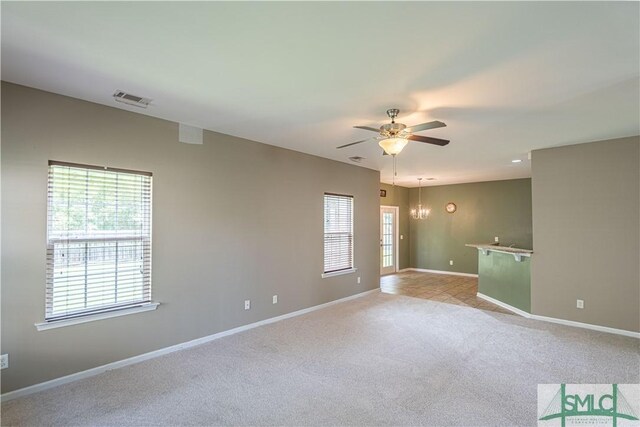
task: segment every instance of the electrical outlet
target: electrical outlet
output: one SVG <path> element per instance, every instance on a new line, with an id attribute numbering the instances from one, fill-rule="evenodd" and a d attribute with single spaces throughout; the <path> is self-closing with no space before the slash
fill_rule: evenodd
<path id="1" fill-rule="evenodd" d="M 584 301 L 579 299 L 578 299 L 576 303 L 576 307 L 579 309 L 583 309 L 584 307 Z"/>
<path id="2" fill-rule="evenodd" d="M 9 367 L 9 355 L 7 354 L 2 354 L 0 357 L 0 369 L 4 369 Z"/>
<path id="3" fill-rule="evenodd" d="M 277 295 L 273 295 L 272 299 L 272 303 L 275 304 L 277 304 L 278 300 L 278 296 Z"/>
<path id="4" fill-rule="evenodd" d="M 449 263 L 450 266 L 453 266 L 453 260 L 450 260 Z"/>
<path id="5" fill-rule="evenodd" d="M 251 304 L 250 300 L 245 300 L 244 307 L 245 310 L 249 310 L 251 306 Z"/>
<path id="6" fill-rule="evenodd" d="M 497 236 L 494 237 L 494 242 L 497 243 L 499 243 L 499 237 Z"/>
<path id="7" fill-rule="evenodd" d="M 357 278 L 357 283 L 360 284 L 361 282 L 361 278 L 359 275 Z"/>

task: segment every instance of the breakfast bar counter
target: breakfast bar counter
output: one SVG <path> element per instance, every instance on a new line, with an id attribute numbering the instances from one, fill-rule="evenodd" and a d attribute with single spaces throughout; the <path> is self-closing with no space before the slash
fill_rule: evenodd
<path id="1" fill-rule="evenodd" d="M 482 244 L 470 243 L 465 246 L 478 248 L 478 296 L 500 305 L 530 313 L 531 300 L 530 289 L 530 260 L 533 253 L 532 250 L 492 244 Z"/>

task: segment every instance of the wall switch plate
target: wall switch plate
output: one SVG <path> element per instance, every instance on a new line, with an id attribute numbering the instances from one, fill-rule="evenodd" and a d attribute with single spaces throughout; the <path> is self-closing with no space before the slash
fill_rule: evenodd
<path id="1" fill-rule="evenodd" d="M 499 243 L 499 237 L 497 236 L 494 237 L 494 242 L 497 243 Z"/>
<path id="2" fill-rule="evenodd" d="M 250 300 L 245 300 L 244 307 L 245 310 L 249 310 L 251 305 L 251 304 Z"/>
<path id="3" fill-rule="evenodd" d="M 360 284 L 361 282 L 361 278 L 359 275 L 357 278 L 357 283 Z"/>
<path id="4" fill-rule="evenodd" d="M 272 299 L 272 303 L 275 304 L 277 304 L 278 300 L 278 296 L 277 295 L 273 295 Z"/>
<path id="5" fill-rule="evenodd" d="M 453 266 L 453 260 L 450 260 L 449 263 L 449 265 Z"/>
<path id="6" fill-rule="evenodd" d="M 579 299 L 578 299 L 576 303 L 576 307 L 579 309 L 583 309 L 584 307 L 584 301 Z"/>
<path id="7" fill-rule="evenodd" d="M 403 240 L 404 237 L 401 233 L 400 238 L 400 240 Z"/>
<path id="8" fill-rule="evenodd" d="M 8 354 L 2 354 L 0 357 L 0 369 L 4 369 L 9 367 L 9 358 Z"/>

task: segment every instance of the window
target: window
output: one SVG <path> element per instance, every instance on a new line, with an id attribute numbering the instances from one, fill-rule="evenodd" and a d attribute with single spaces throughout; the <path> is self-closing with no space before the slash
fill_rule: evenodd
<path id="1" fill-rule="evenodd" d="M 48 190 L 46 305 L 45 320 L 52 321 L 66 319 L 123 308 L 128 308 L 151 302 L 151 187 L 152 177 L 150 173 L 130 171 L 49 161 Z"/>
<path id="2" fill-rule="evenodd" d="M 324 198 L 324 272 L 328 273 L 352 269 L 353 267 L 353 197 L 349 196 L 325 193 Z"/>

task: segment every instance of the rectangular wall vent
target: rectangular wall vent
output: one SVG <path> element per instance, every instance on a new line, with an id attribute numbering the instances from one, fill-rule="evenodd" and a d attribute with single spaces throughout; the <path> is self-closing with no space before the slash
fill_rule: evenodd
<path id="1" fill-rule="evenodd" d="M 119 102 L 122 102 L 126 104 L 137 106 L 143 108 L 147 108 L 151 101 L 151 99 L 137 96 L 125 92 L 118 89 L 113 95 L 114 99 Z"/>
<path id="2" fill-rule="evenodd" d="M 203 129 L 197 127 L 179 123 L 179 141 L 183 143 L 194 144 L 203 144 Z"/>

